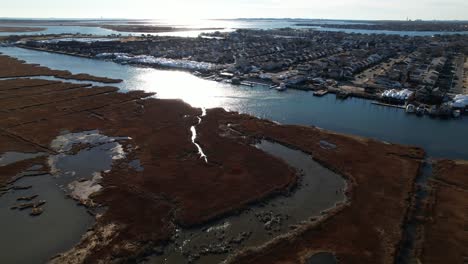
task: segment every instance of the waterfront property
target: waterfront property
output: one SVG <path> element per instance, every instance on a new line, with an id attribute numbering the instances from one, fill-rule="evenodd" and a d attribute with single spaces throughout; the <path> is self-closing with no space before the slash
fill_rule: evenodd
<path id="1" fill-rule="evenodd" d="M 372 101 L 354 98 L 343 101 L 335 101 L 335 96 L 329 94 L 320 98 L 314 97 L 312 93 L 290 90 L 280 94 L 264 85 L 255 85 L 254 87 L 238 86 L 201 79 L 185 72 L 170 71 L 121 65 L 112 62 L 95 60 L 16 48 L 1 48 L 0 52 L 13 56 L 31 63 L 37 63 L 56 69 L 69 70 L 73 73 L 79 73 L 84 72 L 99 76 L 107 76 L 112 78 L 125 80 L 122 84 L 115 84 L 124 91 L 130 91 L 137 87 L 148 92 L 155 92 L 159 98 L 181 99 L 196 107 L 212 108 L 219 107 L 268 119 L 284 124 L 310 125 L 344 133 L 374 138 L 389 142 L 421 146 L 432 156 L 443 158 L 453 158 L 468 159 L 468 150 L 461 147 L 460 142 L 464 142 L 468 129 L 468 119 L 464 118 L 457 120 L 432 119 L 427 116 L 421 119 L 415 115 L 406 115 L 402 109 L 384 107 L 372 104 Z"/>
<path id="2" fill-rule="evenodd" d="M 191 71 L 197 75 L 208 79 L 240 85 L 249 85 L 253 83 L 263 83 L 282 91 L 289 88 L 304 90 L 326 90 L 342 98 L 353 96 L 382 101 L 386 104 L 406 105 L 404 104 L 421 105 L 428 109 L 435 108 L 438 116 L 457 116 L 466 112 L 467 104 L 463 105 L 454 97 L 459 93 L 463 93 L 464 65 L 466 54 L 466 35 L 444 35 L 414 38 L 390 35 L 372 35 L 348 34 L 337 32 L 321 32 L 305 29 L 275 29 L 273 30 L 241 30 L 225 33 L 208 33 L 199 38 L 180 38 L 156 36 L 88 41 L 83 41 L 79 38 L 39 40 L 33 37 L 23 39 L 15 43 L 21 47 L 113 61 L 124 64 L 143 65 L 152 67 L 181 69 Z M 392 96 L 404 91 L 407 96 L 401 98 Z"/>

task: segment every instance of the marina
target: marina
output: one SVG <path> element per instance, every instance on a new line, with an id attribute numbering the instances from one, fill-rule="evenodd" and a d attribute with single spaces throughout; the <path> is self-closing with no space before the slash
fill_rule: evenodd
<path id="1" fill-rule="evenodd" d="M 314 92 L 313 91 L 313 95 L 319 97 L 321 97 L 329 93 L 328 92 L 327 90 L 319 90 Z"/>
<path id="2" fill-rule="evenodd" d="M 219 32 L 203 34 L 215 38 L 174 38 L 158 36 L 152 36 L 113 38 L 108 41 L 89 41 L 89 37 L 78 41 L 72 41 L 68 38 L 45 40 L 33 37 L 14 42 L 15 38 L 5 41 L 13 46 L 29 49 L 116 62 L 120 64 L 165 69 L 184 70 L 198 76 L 224 83 L 252 87 L 259 84 L 265 84 L 279 92 L 283 92 L 289 89 L 309 91 L 326 90 L 335 94 L 337 99 L 344 100 L 355 97 L 380 101 L 386 105 L 415 105 L 415 113 L 419 116 L 425 115 L 458 118 L 467 111 L 468 103 L 463 94 L 455 94 L 453 89 L 454 79 L 463 79 L 463 66 L 460 62 L 464 60 L 460 43 L 467 37 L 462 35 L 450 36 L 438 35 L 433 37 L 431 44 L 427 42 L 430 38 L 406 38 L 401 36 L 348 34 L 342 33 L 319 32 L 308 29 L 301 30 L 288 28 L 267 30 L 249 29 L 237 30 L 233 32 Z M 431 24 L 426 23 L 410 24 L 401 22 L 396 25 L 402 27 L 431 28 Z M 435 27 L 443 28 L 463 28 L 463 24 L 453 23 L 443 23 Z M 154 26 L 122 26 L 118 28 L 141 28 L 150 29 Z M 318 44 L 323 42 L 333 43 L 325 48 Z M 352 45 L 342 38 L 348 39 L 361 45 Z M 378 27 L 394 26 L 378 23 Z M 444 53 L 437 52 L 445 45 Z M 372 25 L 358 25 L 364 27 L 376 26 Z M 162 30 L 167 27 L 155 27 Z"/>

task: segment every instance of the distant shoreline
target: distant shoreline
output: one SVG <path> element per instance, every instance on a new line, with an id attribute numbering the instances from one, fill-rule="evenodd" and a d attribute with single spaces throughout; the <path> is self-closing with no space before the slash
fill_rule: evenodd
<path id="1" fill-rule="evenodd" d="M 429 22 L 425 22 L 397 21 L 399 22 L 393 21 L 395 22 L 384 22 L 375 24 L 332 24 L 310 23 L 297 23 L 293 25 L 303 27 L 316 27 L 336 29 L 368 30 L 377 30 L 400 31 L 430 32 L 464 32 L 468 31 L 468 23 L 464 23 L 456 22 L 453 23 L 449 22 L 437 23 Z"/>
<path id="2" fill-rule="evenodd" d="M 148 33 L 155 33 L 170 32 L 187 31 L 210 30 L 224 30 L 224 28 L 179 28 L 167 26 L 156 26 L 134 25 L 102 25 L 101 28 L 112 30 L 120 32 L 125 32 Z"/>

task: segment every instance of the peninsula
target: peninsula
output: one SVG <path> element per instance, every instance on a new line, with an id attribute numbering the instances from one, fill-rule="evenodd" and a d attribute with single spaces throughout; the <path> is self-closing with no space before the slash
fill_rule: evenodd
<path id="1" fill-rule="evenodd" d="M 46 30 L 44 29 L 46 28 L 38 27 L 14 27 L 0 26 L 0 32 L 38 32 Z"/>
<path id="2" fill-rule="evenodd" d="M 188 31 L 211 30 L 222 30 L 225 28 L 187 28 L 179 27 L 161 26 L 139 25 L 103 25 L 99 27 L 103 28 L 108 29 L 120 32 L 125 32 L 148 33 L 158 33 L 169 32 Z"/>

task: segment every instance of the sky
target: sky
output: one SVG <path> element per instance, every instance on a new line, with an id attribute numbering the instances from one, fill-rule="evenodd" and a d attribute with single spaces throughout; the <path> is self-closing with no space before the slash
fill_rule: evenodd
<path id="1" fill-rule="evenodd" d="M 172 19 L 176 20 L 187 19 L 214 18 L 284 18 L 288 17 L 301 18 L 336 19 L 403 20 L 407 18 L 413 19 L 436 20 L 468 20 L 468 0 L 165 0 L 80 0 L 76 1 L 62 0 L 4 0 L 0 9 L 0 17 L 35 18 L 132 18 L 159 19 Z"/>

